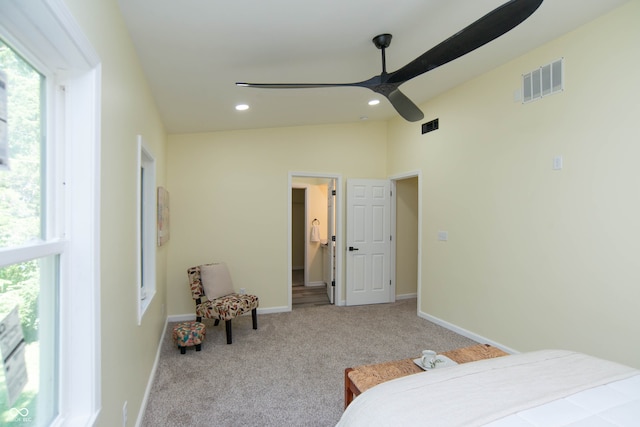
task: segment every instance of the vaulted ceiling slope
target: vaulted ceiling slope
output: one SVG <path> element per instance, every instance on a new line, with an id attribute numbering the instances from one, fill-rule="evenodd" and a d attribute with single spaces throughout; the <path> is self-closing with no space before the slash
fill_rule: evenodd
<path id="1" fill-rule="evenodd" d="M 385 120 L 398 115 L 387 100 L 366 89 L 354 87 L 273 90 L 237 87 L 234 82 L 277 83 L 328 83 L 361 81 L 381 73 L 381 54 L 371 41 L 377 34 L 390 33 L 394 38 L 386 51 L 386 66 L 388 71 L 396 70 L 500 5 L 507 0 L 396 0 L 392 3 L 381 0 L 318 0 L 222 1 L 118 0 L 119 4 L 167 130 L 171 134 L 198 132 L 352 122 L 363 120 Z M 402 92 L 418 105 L 461 83 L 496 67 L 570 31 L 623 4 L 626 0 L 545 0 L 537 11 L 523 23 L 503 36 L 476 50 L 437 69 L 417 77 L 401 86 Z M 243 103 L 251 107 L 243 112 L 236 111 L 234 106 Z M 376 107 L 367 104 L 373 97 L 382 100 Z"/>

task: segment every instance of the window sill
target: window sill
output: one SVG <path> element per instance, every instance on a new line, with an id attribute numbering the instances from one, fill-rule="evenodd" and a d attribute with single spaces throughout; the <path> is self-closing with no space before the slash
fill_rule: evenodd
<path id="1" fill-rule="evenodd" d="M 143 297 L 142 299 L 142 295 L 139 303 L 139 308 L 138 325 L 140 326 L 142 322 L 142 319 L 148 307 L 150 306 L 153 299 L 156 293 L 155 290 L 145 295 L 144 299 Z"/>

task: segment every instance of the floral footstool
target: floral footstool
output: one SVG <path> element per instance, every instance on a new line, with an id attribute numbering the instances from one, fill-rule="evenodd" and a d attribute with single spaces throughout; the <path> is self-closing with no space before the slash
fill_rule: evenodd
<path id="1" fill-rule="evenodd" d="M 200 351 L 202 342 L 205 338 L 206 330 L 205 325 L 200 322 L 193 321 L 187 322 L 180 323 L 173 328 L 173 339 L 180 350 L 181 354 L 185 354 L 187 346 L 195 346 L 196 351 Z"/>

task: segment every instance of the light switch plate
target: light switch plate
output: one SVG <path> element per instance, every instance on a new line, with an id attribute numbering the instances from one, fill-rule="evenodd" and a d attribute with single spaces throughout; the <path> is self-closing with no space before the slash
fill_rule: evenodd
<path id="1" fill-rule="evenodd" d="M 555 156 L 553 159 L 553 170 L 562 170 L 563 168 L 563 157 L 561 156 Z"/>

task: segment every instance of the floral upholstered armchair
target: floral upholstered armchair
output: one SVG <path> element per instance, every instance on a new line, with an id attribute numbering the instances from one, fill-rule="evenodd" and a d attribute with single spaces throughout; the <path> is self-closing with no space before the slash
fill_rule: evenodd
<path id="1" fill-rule="evenodd" d="M 189 268 L 187 272 L 190 284 L 190 288 L 196 307 L 196 319 L 199 323 L 203 318 L 215 319 L 214 325 L 217 326 L 221 320 L 225 320 L 227 344 L 232 344 L 232 331 L 231 320 L 250 311 L 252 316 L 253 329 L 257 329 L 257 308 L 259 304 L 259 299 L 256 295 L 239 294 L 234 291 L 230 275 L 225 263 L 212 263 Z"/>

